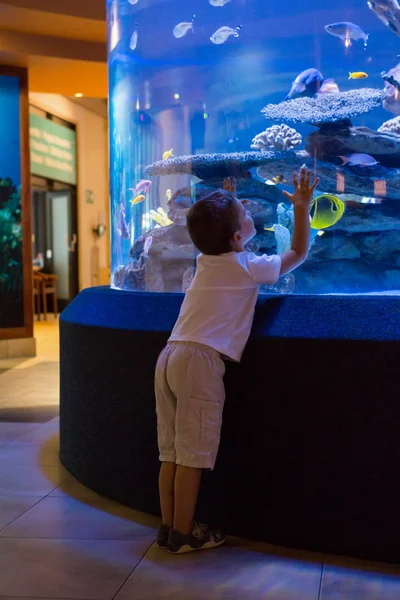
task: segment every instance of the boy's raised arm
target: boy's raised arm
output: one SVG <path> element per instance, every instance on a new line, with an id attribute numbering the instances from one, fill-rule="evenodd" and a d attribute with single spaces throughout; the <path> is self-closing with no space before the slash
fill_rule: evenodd
<path id="1" fill-rule="evenodd" d="M 309 209 L 313 194 L 319 182 L 319 178 L 316 178 L 312 186 L 310 185 L 311 179 L 311 172 L 302 167 L 299 180 L 297 173 L 294 173 L 293 178 L 295 190 L 293 194 L 284 191 L 283 193 L 292 203 L 294 207 L 294 228 L 290 250 L 281 254 L 281 265 L 280 276 L 285 275 L 296 268 L 306 260 L 308 254 L 310 241 L 310 226 Z"/>

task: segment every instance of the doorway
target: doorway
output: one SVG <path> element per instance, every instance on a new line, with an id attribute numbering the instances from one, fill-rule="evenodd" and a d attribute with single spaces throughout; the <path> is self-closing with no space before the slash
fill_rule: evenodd
<path id="1" fill-rule="evenodd" d="M 77 217 L 77 196 L 75 187 L 61 183 L 32 176 L 33 223 L 33 249 L 34 265 L 45 273 L 57 275 L 57 294 L 59 310 L 63 310 L 79 292 L 78 273 Z"/>

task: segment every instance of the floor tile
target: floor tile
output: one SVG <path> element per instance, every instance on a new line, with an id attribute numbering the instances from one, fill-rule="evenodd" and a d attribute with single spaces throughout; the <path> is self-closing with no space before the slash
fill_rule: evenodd
<path id="1" fill-rule="evenodd" d="M 130 509 L 126 508 L 107 500 L 98 500 L 87 503 L 76 499 L 65 497 L 46 497 L 0 533 L 0 537 L 82 539 L 93 540 L 97 539 L 108 540 L 129 540 L 142 541 L 149 547 L 154 541 L 159 520 Z"/>
<path id="2" fill-rule="evenodd" d="M 19 517 L 40 500 L 37 496 L 18 496 L 13 495 L 9 496 L 0 496 L 0 530 L 7 526 Z"/>
<path id="3" fill-rule="evenodd" d="M 344 558 L 328 558 L 324 564 L 320 600 L 398 600 L 400 596 L 400 567 Z"/>
<path id="4" fill-rule="evenodd" d="M 51 497 L 58 496 L 63 496 L 75 498 L 88 499 L 96 499 L 103 498 L 99 494 L 88 488 L 83 485 L 72 476 L 68 474 L 63 480 L 58 487 L 53 490 L 50 494 Z"/>
<path id="5" fill-rule="evenodd" d="M 0 421 L 0 446 L 2 446 L 8 442 L 14 440 L 36 428 L 37 424 L 33 423 L 15 422 L 4 422 Z M 1 416 L 1 410 L 0 413 Z"/>
<path id="6" fill-rule="evenodd" d="M 195 553 L 187 555 L 173 556 L 159 549 L 154 545 L 140 563 L 117 596 L 115 600 L 131 600 L 136 597 L 142 600 L 202 600 L 206 598 L 210 600 L 317 600 L 320 586 L 322 556 L 319 562 L 309 562 L 300 557 L 290 557 L 289 553 L 281 556 L 268 553 L 262 544 L 254 545 L 247 549 L 242 542 L 239 546 L 224 546 L 216 550 Z"/>
<path id="7" fill-rule="evenodd" d="M 16 495 L 39 496 L 43 497 L 60 485 L 67 475 L 65 469 L 60 466 L 17 466 L 0 464 L 0 495 Z"/>
<path id="8" fill-rule="evenodd" d="M 1 596 L 1 600 L 50 600 L 47 598 L 40 598 L 34 597 L 36 598 L 30 597 L 24 597 L 6 596 Z M 63 600 L 74 600 L 72 599 L 64 599 L 63 597 Z"/>
<path id="9" fill-rule="evenodd" d="M 148 546 L 145 541 L 105 541 L 45 540 L 0 538 L 0 596 L 13 596 L 43 598 L 62 598 L 90 600 L 111 600 L 145 553 Z"/>
<path id="10" fill-rule="evenodd" d="M 3 445 L 0 449 L 0 465 L 6 465 L 25 466 L 32 465 L 55 466 L 60 465 L 59 452 L 59 438 L 53 437 L 43 443 L 36 442 L 25 442 L 18 440 Z"/>
<path id="11" fill-rule="evenodd" d="M 36 427 L 30 431 L 18 437 L 18 441 L 29 443 L 40 443 L 44 444 L 53 438 L 59 439 L 59 425 L 54 423 L 50 425 L 51 421 L 50 420 L 49 424 L 43 424 Z"/>

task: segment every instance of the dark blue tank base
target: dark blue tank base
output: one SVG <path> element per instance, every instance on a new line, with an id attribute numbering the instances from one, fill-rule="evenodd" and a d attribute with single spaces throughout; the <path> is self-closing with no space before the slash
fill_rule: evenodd
<path id="1" fill-rule="evenodd" d="M 241 364 L 228 363 L 225 382 L 227 395 L 221 444 L 215 471 L 204 474 L 197 517 L 235 535 L 293 547 L 400 563 L 400 297 L 264 297 L 258 301 L 253 331 Z M 159 514 L 157 482 L 159 470 L 153 378 L 156 361 L 179 312 L 182 296 L 178 294 L 129 293 L 99 287 L 82 292 L 61 316 L 61 459 L 66 468 L 85 485 L 104 495 L 142 511 Z"/>

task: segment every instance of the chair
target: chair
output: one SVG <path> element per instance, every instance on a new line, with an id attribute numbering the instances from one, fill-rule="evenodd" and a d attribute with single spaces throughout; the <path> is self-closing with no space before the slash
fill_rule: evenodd
<path id="1" fill-rule="evenodd" d="M 57 298 L 55 282 L 58 280 L 56 275 L 41 273 L 41 289 L 42 301 L 43 307 L 44 319 L 47 320 L 47 296 L 52 294 L 53 298 L 53 307 L 54 315 L 56 318 L 58 314 L 57 303 Z"/>
<path id="2" fill-rule="evenodd" d="M 33 297 L 34 313 L 38 313 L 38 320 L 41 320 L 41 289 L 42 277 L 34 272 L 33 277 Z"/>

